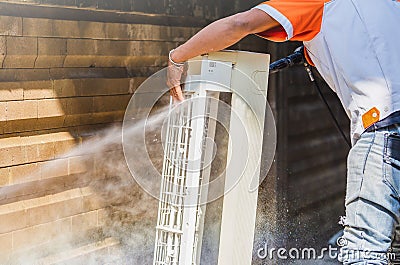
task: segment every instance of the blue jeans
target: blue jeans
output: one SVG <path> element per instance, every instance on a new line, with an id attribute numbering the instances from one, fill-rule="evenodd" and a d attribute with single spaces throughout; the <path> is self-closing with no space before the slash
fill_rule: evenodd
<path id="1" fill-rule="evenodd" d="M 346 216 L 344 220 L 345 228 L 339 260 L 345 264 L 390 264 L 389 260 L 393 253 L 389 253 L 395 230 L 395 226 L 399 224 L 400 210 L 399 196 L 400 188 L 400 144 L 400 123 L 371 132 L 365 132 L 352 148 L 348 156 L 348 172 L 345 204 L 346 208 Z"/>

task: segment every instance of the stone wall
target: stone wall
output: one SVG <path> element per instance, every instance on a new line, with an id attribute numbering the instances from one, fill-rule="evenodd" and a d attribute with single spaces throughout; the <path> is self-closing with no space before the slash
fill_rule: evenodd
<path id="1" fill-rule="evenodd" d="M 142 264 L 148 264 L 152 257 L 155 223 L 148 217 L 155 217 L 158 204 L 135 185 L 124 163 L 120 141 L 111 142 L 102 147 L 89 143 L 105 134 L 104 129 L 114 126 L 117 140 L 124 112 L 131 96 L 139 85 L 150 75 L 166 65 L 168 51 L 192 36 L 210 18 L 222 16 L 222 10 L 213 9 L 211 13 L 203 12 L 205 6 L 194 10 L 196 18 L 185 12 L 184 2 L 174 4 L 173 10 L 164 7 L 152 8 L 155 1 L 53 1 L 0 1 L 0 233 L 0 263 L 21 264 L 30 264 L 34 261 L 45 264 L 77 264 L 84 263 L 103 264 L 107 262 L 130 263 L 142 260 Z M 264 50 L 265 41 L 246 40 L 241 44 L 244 49 L 258 51 Z M 126 10 L 115 5 L 127 2 L 132 8 Z M 146 11 L 146 13 L 115 12 L 119 10 L 132 11 Z M 169 16 L 178 10 L 186 16 Z M 143 235 L 152 235 L 144 241 Z M 144 2 L 152 6 L 142 6 Z M 206 5 L 214 6 L 211 2 Z"/>
<path id="2" fill-rule="evenodd" d="M 50 16 L 47 7 L 2 3 L 15 12 L 12 16 L 0 15 L 0 226 L 0 263 L 32 264 L 32 260 L 40 260 L 45 264 L 86 261 L 91 257 L 107 256 L 122 240 L 104 231 L 104 223 L 110 221 L 115 211 L 110 206 L 118 200 L 115 196 L 104 195 L 104 187 L 119 180 L 113 170 L 104 168 L 104 156 L 119 162 L 123 160 L 120 144 L 115 144 L 97 154 L 91 150 L 76 152 L 77 148 L 99 136 L 104 128 L 111 126 L 120 126 L 126 107 L 133 92 L 150 74 L 165 66 L 168 51 L 195 33 L 196 27 L 189 27 L 109 22 L 104 20 L 96 21 L 96 10 L 91 10 L 79 19 L 58 19 L 51 14 L 63 13 L 63 7 L 51 8 Z M 125 180 L 116 184 L 121 190 L 132 184 L 125 169 Z"/>

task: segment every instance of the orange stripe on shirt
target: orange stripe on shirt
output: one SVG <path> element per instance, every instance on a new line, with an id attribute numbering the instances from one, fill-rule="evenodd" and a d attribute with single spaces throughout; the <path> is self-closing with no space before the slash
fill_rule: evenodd
<path id="1" fill-rule="evenodd" d="M 325 2 L 330 2 L 327 0 L 308 0 L 304 1 L 294 0 L 271 0 L 261 4 L 261 5 L 266 4 L 278 11 L 291 22 L 293 29 L 293 37 L 289 40 L 302 41 L 308 41 L 315 37 L 319 32 L 321 27 L 324 7 Z M 262 37 L 275 41 L 284 41 L 287 39 L 287 35 L 283 27 L 279 26 L 264 32 L 257 33 Z"/>

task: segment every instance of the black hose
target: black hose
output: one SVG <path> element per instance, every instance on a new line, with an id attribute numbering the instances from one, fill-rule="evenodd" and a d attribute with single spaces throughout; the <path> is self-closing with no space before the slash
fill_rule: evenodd
<path id="1" fill-rule="evenodd" d="M 322 92 L 321 88 L 318 83 L 314 76 L 312 68 L 307 64 L 305 64 L 305 66 L 306 70 L 310 77 L 311 82 L 315 85 L 316 89 L 317 90 L 320 97 L 326 106 L 329 112 L 331 117 L 334 122 L 335 126 L 342 136 L 344 140 L 351 149 L 351 143 L 346 136 L 338 121 L 333 112 L 332 108 L 331 108 Z"/>

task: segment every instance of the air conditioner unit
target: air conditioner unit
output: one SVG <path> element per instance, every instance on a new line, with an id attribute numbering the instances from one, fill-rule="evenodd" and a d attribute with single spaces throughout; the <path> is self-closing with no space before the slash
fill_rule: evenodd
<path id="1" fill-rule="evenodd" d="M 164 137 L 164 155 L 154 257 L 154 265 L 185 265 L 200 264 L 206 219 L 207 203 L 221 197 L 223 201 L 220 216 L 218 249 L 213 264 L 228 265 L 250 265 L 252 260 L 259 180 L 266 176 L 260 176 L 260 168 L 264 133 L 269 61 L 269 55 L 256 53 L 233 51 L 222 51 L 195 58 L 189 61 L 187 75 L 184 84 L 185 101 L 178 104 L 171 101 L 168 119 Z M 226 161 L 222 176 L 213 176 L 212 166 L 219 161 L 213 161 L 217 152 L 215 139 L 218 122 L 226 130 L 229 139 L 225 145 Z"/>

